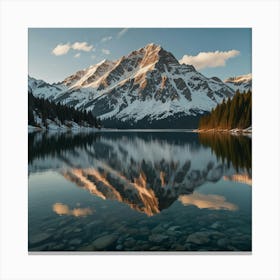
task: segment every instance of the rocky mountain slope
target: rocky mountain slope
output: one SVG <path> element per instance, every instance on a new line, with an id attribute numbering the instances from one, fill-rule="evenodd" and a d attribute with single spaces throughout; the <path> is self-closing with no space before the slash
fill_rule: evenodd
<path id="1" fill-rule="evenodd" d="M 149 44 L 144 47 L 134 51 L 127 55 L 115 61 L 105 60 L 84 70 L 79 71 L 60 82 L 51 85 L 42 81 L 29 77 L 29 90 L 35 96 L 49 99 L 81 109 L 85 109 L 101 119 L 103 124 L 108 127 L 167 128 L 173 127 L 192 128 L 197 126 L 198 117 L 202 114 L 209 111 L 224 99 L 233 96 L 235 90 L 216 77 L 207 78 L 190 65 L 180 64 L 172 54 L 158 45 Z"/>
<path id="2" fill-rule="evenodd" d="M 250 74 L 227 78 L 224 82 L 225 83 L 231 88 L 235 91 L 239 90 L 241 92 L 252 90 L 252 75 L 250 72 Z"/>

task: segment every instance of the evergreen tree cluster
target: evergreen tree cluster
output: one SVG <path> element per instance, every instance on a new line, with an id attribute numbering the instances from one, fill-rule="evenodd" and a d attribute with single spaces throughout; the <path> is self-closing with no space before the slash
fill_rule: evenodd
<path id="1" fill-rule="evenodd" d="M 250 127 L 252 124 L 252 93 L 250 90 L 244 93 L 236 92 L 232 99 L 228 99 L 226 102 L 224 99 L 222 103 L 217 105 L 215 109 L 212 109 L 211 113 L 200 118 L 199 125 L 199 129 L 213 129 L 211 128 L 220 129 L 232 129 L 237 128 L 242 129 Z"/>
<path id="2" fill-rule="evenodd" d="M 28 95 L 28 124 L 34 126 L 38 125 L 34 118 L 34 111 L 42 120 L 43 124 L 47 127 L 47 119 L 54 121 L 59 120 L 62 124 L 66 124 L 68 121 L 72 121 L 80 125 L 87 125 L 99 128 L 101 125 L 100 120 L 93 116 L 91 112 L 87 112 L 84 110 L 78 110 L 73 107 L 68 106 L 53 102 L 46 99 L 34 97 L 31 92 Z"/>

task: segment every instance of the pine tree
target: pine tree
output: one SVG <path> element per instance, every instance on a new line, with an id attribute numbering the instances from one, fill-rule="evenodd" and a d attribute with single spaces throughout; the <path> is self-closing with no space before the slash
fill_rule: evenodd
<path id="1" fill-rule="evenodd" d="M 226 101 L 225 100 L 220 104 L 217 105 L 215 109 L 212 109 L 210 113 L 200 118 L 199 125 L 199 129 L 207 129 L 214 128 L 225 129 L 242 128 L 246 128 L 251 126 L 252 120 L 252 95 L 251 91 L 246 92 L 241 94 L 238 90 L 233 98 Z"/>
<path id="2" fill-rule="evenodd" d="M 96 120 L 92 113 L 88 112 L 84 110 L 79 111 L 73 107 L 71 107 L 58 103 L 40 98 L 34 97 L 30 91 L 28 98 L 28 123 L 32 125 L 36 125 L 34 118 L 33 112 L 40 116 L 44 125 L 47 126 L 47 119 L 54 121 L 58 120 L 62 123 L 65 123 L 67 121 L 74 121 L 81 125 L 87 124 L 91 126 L 97 127 Z"/>

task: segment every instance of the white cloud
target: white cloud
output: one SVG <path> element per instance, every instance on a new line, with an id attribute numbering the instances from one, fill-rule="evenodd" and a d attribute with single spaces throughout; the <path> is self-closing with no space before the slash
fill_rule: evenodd
<path id="1" fill-rule="evenodd" d="M 57 56 L 63 55 L 68 53 L 69 49 L 70 51 L 71 46 L 68 42 L 67 44 L 58 44 L 52 51 L 53 54 Z"/>
<path id="2" fill-rule="evenodd" d="M 122 37 L 128 30 L 128 28 L 123 28 L 122 30 L 117 33 L 117 37 L 118 39 Z"/>
<path id="3" fill-rule="evenodd" d="M 225 51 L 205 52 L 201 52 L 195 56 L 184 55 L 180 61 L 181 64 L 189 64 L 193 65 L 197 70 L 210 67 L 216 67 L 225 66 L 226 62 L 229 58 L 233 58 L 241 53 L 237 50 L 228 50 L 230 51 Z"/>
<path id="4" fill-rule="evenodd" d="M 106 49 L 102 49 L 102 53 L 108 55 L 111 53 L 110 50 Z"/>
<path id="5" fill-rule="evenodd" d="M 108 37 L 103 37 L 101 40 L 102 43 L 108 42 L 108 41 L 112 40 L 112 36 L 106 36 Z"/>
<path id="6" fill-rule="evenodd" d="M 88 45 L 88 43 L 86 42 L 76 42 L 72 44 L 72 49 L 77 50 L 89 52 L 93 47 L 93 45 Z"/>
<path id="7" fill-rule="evenodd" d="M 79 58 L 81 54 L 79 53 L 78 53 L 74 55 L 75 58 Z"/>
<path id="8" fill-rule="evenodd" d="M 92 50 L 92 51 L 96 50 L 93 48 L 93 45 L 90 45 L 86 42 L 76 42 L 72 44 L 69 43 L 65 44 L 59 44 L 52 50 L 52 54 L 56 55 L 57 56 L 64 55 L 68 53 L 70 49 L 72 49 L 78 51 L 83 51 L 88 52 Z M 79 57 L 81 55 L 76 54 L 75 57 Z"/>

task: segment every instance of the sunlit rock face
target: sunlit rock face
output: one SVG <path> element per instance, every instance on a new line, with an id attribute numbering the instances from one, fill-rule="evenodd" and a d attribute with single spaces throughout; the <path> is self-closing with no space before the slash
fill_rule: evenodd
<path id="1" fill-rule="evenodd" d="M 77 140 L 71 139 L 73 145 L 66 149 L 61 149 L 48 154 L 33 157 L 29 165 L 29 172 L 33 172 L 45 170 L 55 170 L 61 174 L 68 180 L 85 189 L 94 195 L 103 199 L 115 200 L 128 205 L 133 209 L 150 216 L 159 213 L 181 197 L 181 202 L 185 204 L 196 203 L 201 206 L 204 198 L 188 197 L 197 187 L 209 182 L 216 182 L 225 176 L 230 177 L 236 172 L 226 164 L 221 164 L 209 148 L 197 146 L 191 138 L 187 138 L 183 141 L 162 137 L 152 138 L 148 134 L 142 135 L 133 134 L 133 138 L 127 133 L 109 134 L 104 133 L 90 140 L 86 137 Z M 225 208 L 234 208 L 216 197 L 205 203 L 212 204 L 218 201 Z M 40 146 L 40 141 L 36 138 L 35 144 Z M 44 139 L 45 144 L 50 140 Z M 72 213 L 70 209 L 67 213 Z"/>
<path id="2" fill-rule="evenodd" d="M 234 90 L 218 78 L 208 78 L 196 70 L 192 65 L 180 64 L 173 54 L 158 45 L 151 43 L 114 61 L 104 60 L 97 64 L 77 72 L 55 84 L 49 84 L 43 81 L 28 77 L 28 91 L 36 97 L 47 99 L 80 109 L 89 111 L 102 120 L 103 127 L 132 128 L 169 128 L 170 126 L 180 128 L 196 128 L 198 124 L 198 119 L 201 114 L 208 112 L 224 99 L 233 96 Z"/>
<path id="3" fill-rule="evenodd" d="M 224 80 L 224 84 L 225 83 L 231 88 L 235 91 L 239 90 L 241 92 L 252 90 L 252 74 L 250 73 L 248 74 L 235 77 L 231 77 Z"/>

